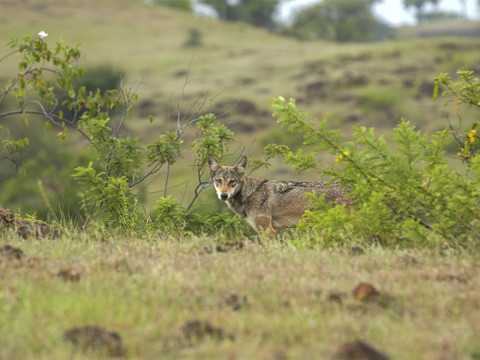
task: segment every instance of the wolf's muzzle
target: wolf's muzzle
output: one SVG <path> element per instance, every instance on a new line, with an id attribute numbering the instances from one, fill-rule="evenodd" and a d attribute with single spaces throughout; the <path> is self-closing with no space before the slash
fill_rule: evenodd
<path id="1" fill-rule="evenodd" d="M 226 201 L 228 198 L 228 194 L 226 193 L 222 193 L 220 194 L 220 198 L 222 201 Z"/>

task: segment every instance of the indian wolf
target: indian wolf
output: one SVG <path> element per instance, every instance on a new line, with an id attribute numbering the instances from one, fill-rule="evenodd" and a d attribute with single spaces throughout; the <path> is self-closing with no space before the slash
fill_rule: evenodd
<path id="1" fill-rule="evenodd" d="M 257 232 L 268 231 L 272 237 L 278 229 L 296 227 L 305 211 L 310 209 L 305 194 L 315 191 L 317 195 L 325 194 L 325 202 L 334 202 L 338 205 L 343 204 L 349 206 L 352 198 L 346 196 L 349 191 L 338 183 L 334 183 L 327 187 L 327 182 L 302 182 L 271 180 L 246 175 L 247 158 L 245 155 L 235 166 L 221 166 L 213 156 L 209 156 L 208 163 L 210 174 L 219 199 L 223 201 L 239 216 L 247 221 Z"/>

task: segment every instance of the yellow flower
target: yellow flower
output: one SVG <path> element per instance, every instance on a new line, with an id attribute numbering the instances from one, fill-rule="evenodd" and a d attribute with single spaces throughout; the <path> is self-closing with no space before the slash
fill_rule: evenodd
<path id="1" fill-rule="evenodd" d="M 343 151 L 342 154 L 338 155 L 335 160 L 337 162 L 341 161 L 343 158 L 344 157 L 348 157 L 349 155 L 349 151 Z"/>
<path id="2" fill-rule="evenodd" d="M 467 137 L 471 143 L 475 142 L 476 138 L 475 140 L 476 129 L 472 129 Z"/>

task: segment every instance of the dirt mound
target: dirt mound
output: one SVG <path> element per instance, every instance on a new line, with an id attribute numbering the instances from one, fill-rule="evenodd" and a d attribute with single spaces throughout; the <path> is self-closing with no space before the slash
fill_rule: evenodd
<path id="1" fill-rule="evenodd" d="M 2 258 L 6 258 L 8 260 L 20 260 L 24 255 L 23 251 L 21 249 L 15 248 L 9 245 L 5 245 L 1 247 L 0 248 L 0 262 Z"/>
<path id="2" fill-rule="evenodd" d="M 350 360 L 386 360 L 390 359 L 386 355 L 381 353 L 368 344 L 359 340 L 357 340 L 352 342 L 348 342 L 341 345 L 339 347 L 335 352 L 333 358 L 337 359 Z"/>
<path id="3" fill-rule="evenodd" d="M 234 311 L 238 311 L 244 308 L 248 307 L 248 303 L 247 298 L 245 295 L 240 295 L 235 293 L 231 293 L 223 299 L 220 303 L 220 307 L 227 307 L 233 309 Z"/>
<path id="4" fill-rule="evenodd" d="M 64 334 L 66 339 L 73 344 L 76 350 L 80 350 L 87 353 L 93 351 L 115 357 L 122 356 L 125 354 L 125 349 L 121 337 L 117 333 L 106 330 L 98 326 L 90 326 L 76 327 L 66 331 Z"/>
<path id="5" fill-rule="evenodd" d="M 218 342 L 229 339 L 230 340 L 234 340 L 234 336 L 221 328 L 213 325 L 208 321 L 193 320 L 186 323 L 175 328 L 170 335 L 165 340 L 165 345 L 168 347 L 174 346 L 175 347 L 189 347 L 194 346 L 207 339 L 211 339 Z"/>

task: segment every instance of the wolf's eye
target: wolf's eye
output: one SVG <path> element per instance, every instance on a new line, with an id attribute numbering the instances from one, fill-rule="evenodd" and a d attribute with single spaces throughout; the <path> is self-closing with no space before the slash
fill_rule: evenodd
<path id="1" fill-rule="evenodd" d="M 234 186 L 236 183 L 236 181 L 234 180 L 232 180 L 228 183 L 232 186 Z"/>
<path id="2" fill-rule="evenodd" d="M 221 184 L 222 182 L 222 180 L 218 178 L 219 179 L 217 179 L 214 181 L 218 184 Z"/>

